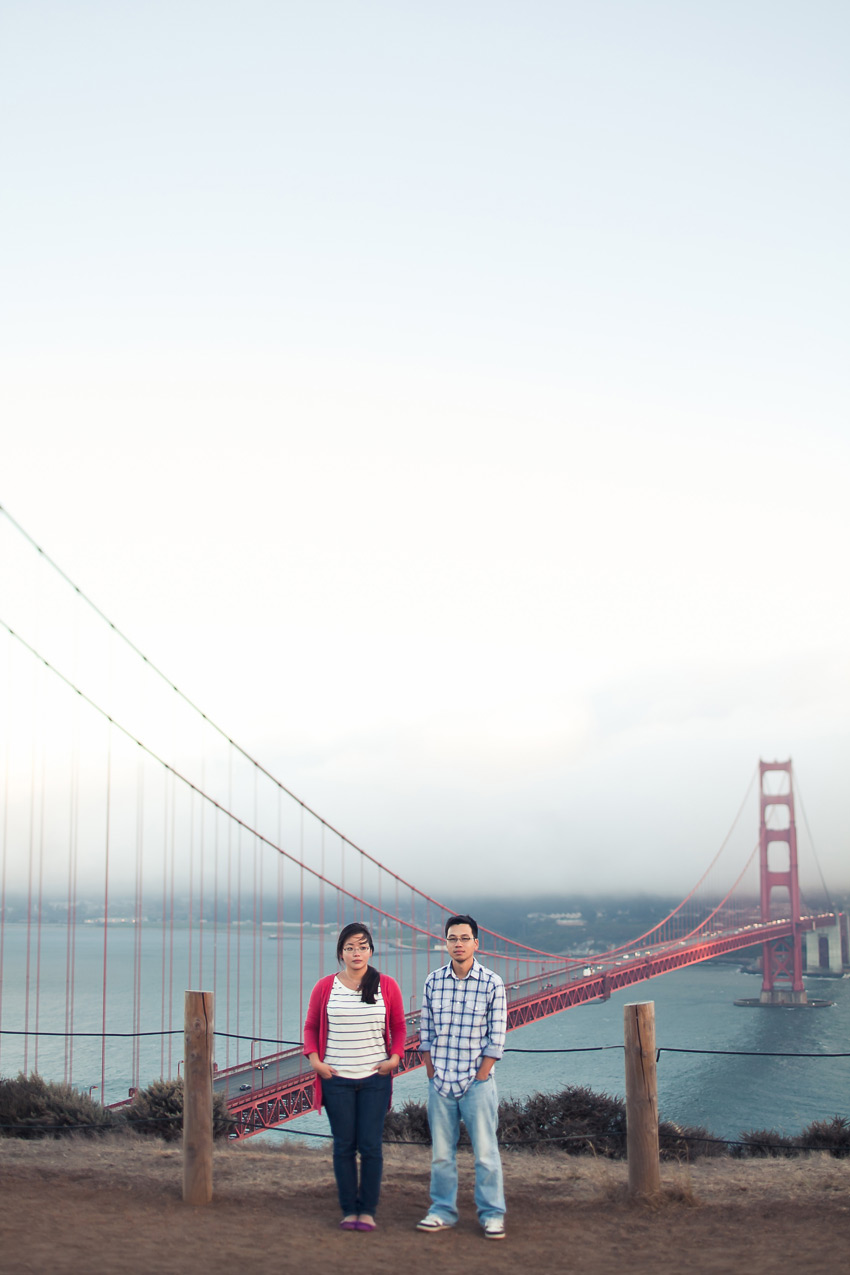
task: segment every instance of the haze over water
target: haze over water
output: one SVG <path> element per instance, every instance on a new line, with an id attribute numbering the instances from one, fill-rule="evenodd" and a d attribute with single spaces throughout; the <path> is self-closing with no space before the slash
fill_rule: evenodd
<path id="1" fill-rule="evenodd" d="M 623 1004 L 647 1000 L 655 1002 L 657 1043 L 662 1052 L 657 1069 L 661 1118 L 706 1128 L 720 1137 L 736 1138 L 744 1129 L 773 1128 L 794 1136 L 810 1121 L 850 1115 L 850 1058 L 755 1056 L 847 1053 L 850 1036 L 850 979 L 806 979 L 808 995 L 836 1002 L 832 1008 L 799 1010 L 740 1008 L 733 1000 L 757 994 L 761 981 L 730 963 L 695 965 L 613 994 L 610 1000 L 577 1007 L 509 1034 L 506 1053 L 496 1070 L 500 1096 L 521 1099 L 534 1092 L 554 1092 L 570 1084 L 623 1095 Z M 184 965 L 176 961 L 170 992 L 171 1011 L 163 1019 L 161 970 L 155 954 L 162 937 L 153 932 L 148 989 L 141 1002 L 140 1029 L 155 1034 L 140 1041 L 140 1079 L 144 1084 L 162 1072 L 176 1074 L 181 1053 Z M 246 1035 L 242 1044 L 217 1038 L 215 1055 L 220 1067 L 250 1056 L 250 1037 L 258 1031 L 251 1004 L 252 954 L 248 936 L 243 936 L 237 992 L 236 946 L 231 955 L 231 1009 L 228 1029 L 224 970 L 219 963 L 216 1028 Z M 103 929 L 82 926 L 76 938 L 74 1025 L 76 1031 L 101 1030 Z M 43 927 L 37 1026 L 44 1032 L 66 1030 L 65 925 Z M 109 932 L 107 1031 L 132 1031 L 133 935 L 128 929 Z M 6 925 L 4 946 L 2 1026 L 5 1031 L 22 1030 L 25 1017 L 26 925 Z M 300 993 L 297 943 L 283 945 L 288 976 L 282 1038 L 298 1042 L 312 973 Z M 106 1102 L 124 1098 L 132 1079 L 129 1069 L 132 1045 L 120 1040 L 108 1046 Z M 74 1084 L 85 1091 L 100 1080 L 101 1042 L 94 1037 L 74 1041 Z M 38 1049 L 38 1070 L 48 1079 L 63 1079 L 65 1043 L 60 1037 L 42 1037 Z M 0 1075 L 14 1075 L 25 1063 L 21 1037 L 0 1036 Z M 425 1098 L 425 1072 L 419 1070 L 396 1080 L 394 1103 Z M 309 1116 L 269 1138 L 326 1130 L 324 1117 Z M 276 1007 L 266 1003 L 262 1019 L 263 1036 L 277 1037 Z M 30 1031 L 36 1028 L 35 959 L 31 957 Z M 375 964 L 392 972 L 393 955 L 377 950 Z M 272 966 L 280 944 L 264 943 L 264 960 Z M 325 972 L 334 966 L 331 940 L 323 948 Z M 667 1049 L 731 1051 L 727 1054 L 673 1053 Z M 311 940 L 310 965 L 318 965 L 319 947 Z M 35 1067 L 35 1043 L 30 1041 L 26 1066 Z M 174 932 L 179 959 L 186 932 Z M 157 1036 L 159 1028 L 176 1030 L 172 1037 Z M 207 935 L 209 962 L 216 939 Z M 270 1042 L 256 1053 L 273 1051 Z M 209 965 L 204 983 L 212 984 Z"/>
<path id="2" fill-rule="evenodd" d="M 624 1096 L 623 1005 L 638 1001 L 655 1001 L 657 1045 L 662 1051 L 657 1069 L 661 1119 L 705 1128 L 719 1137 L 735 1139 L 745 1129 L 772 1128 L 794 1136 L 810 1121 L 850 1115 L 850 1058 L 735 1057 L 734 1050 L 768 1053 L 847 1053 L 850 1034 L 850 980 L 806 980 L 809 995 L 836 1001 L 834 1008 L 786 1011 L 735 1007 L 734 998 L 757 995 L 760 979 L 740 973 L 735 965 L 707 964 L 664 975 L 615 994 L 609 1000 L 578 1007 L 508 1034 L 505 1056 L 496 1069 L 500 1097 L 522 1099 L 535 1092 L 556 1092 L 571 1084 L 614 1095 Z M 396 1081 L 394 1103 L 425 1100 L 427 1089 L 423 1071 L 417 1071 Z M 728 1055 L 664 1053 L 664 1048 L 731 1051 Z M 316 1131 L 324 1126 L 311 1116 L 296 1127 Z M 565 1052 L 600 1046 L 614 1046 L 601 1052 Z M 519 1053 L 519 1049 L 556 1051 L 551 1053 Z"/>

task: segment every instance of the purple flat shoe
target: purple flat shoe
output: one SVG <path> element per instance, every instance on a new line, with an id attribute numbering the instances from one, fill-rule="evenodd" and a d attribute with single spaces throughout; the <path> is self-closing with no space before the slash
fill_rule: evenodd
<path id="1" fill-rule="evenodd" d="M 377 1229 L 376 1223 L 363 1222 L 358 1220 L 354 1225 L 355 1229 L 359 1231 L 368 1232 L 373 1231 Z"/>
<path id="2" fill-rule="evenodd" d="M 342 1220 L 339 1224 L 340 1229 L 352 1231 L 359 1228 L 359 1223 L 355 1220 Z"/>

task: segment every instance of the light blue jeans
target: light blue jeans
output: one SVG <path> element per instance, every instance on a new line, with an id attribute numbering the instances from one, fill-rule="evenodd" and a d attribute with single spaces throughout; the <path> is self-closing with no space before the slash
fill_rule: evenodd
<path id="1" fill-rule="evenodd" d="M 475 1081 L 460 1099 L 445 1096 L 436 1089 L 433 1079 L 429 1081 L 428 1114 L 432 1140 L 431 1199 L 430 1211 L 450 1225 L 458 1220 L 457 1205 L 458 1172 L 457 1167 L 457 1148 L 460 1118 L 464 1123 L 471 1139 L 475 1160 L 475 1202 L 479 1220 L 482 1224 L 490 1218 L 501 1218 L 505 1212 L 502 1169 L 496 1134 L 498 1121 L 498 1100 L 495 1079 L 491 1074 L 486 1081 Z"/>

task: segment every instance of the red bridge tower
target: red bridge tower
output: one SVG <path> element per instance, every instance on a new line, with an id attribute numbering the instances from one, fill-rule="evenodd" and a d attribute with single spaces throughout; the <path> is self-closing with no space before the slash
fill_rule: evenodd
<path id="1" fill-rule="evenodd" d="M 792 767 L 792 762 L 760 762 L 760 885 L 761 921 L 771 921 L 771 893 L 774 888 L 788 889 L 790 913 L 793 924 L 793 937 L 763 942 L 763 978 L 760 1001 L 764 1005 L 807 1005 L 807 996 L 802 979 L 802 945 L 799 925 L 800 905 Z M 787 774 L 787 790 L 774 793 L 765 790 L 765 775 L 776 772 Z M 784 860 L 785 866 L 770 866 L 778 860 Z M 787 809 L 787 822 L 782 809 Z"/>

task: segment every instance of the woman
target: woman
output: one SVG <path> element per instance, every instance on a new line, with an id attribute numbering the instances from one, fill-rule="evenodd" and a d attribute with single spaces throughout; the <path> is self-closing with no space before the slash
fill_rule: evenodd
<path id="1" fill-rule="evenodd" d="M 369 965 L 375 948 L 368 928 L 355 922 L 342 928 L 337 941 L 337 956 L 342 971 L 319 980 L 311 994 L 304 1030 L 304 1052 L 315 1074 L 315 1108 L 325 1107 L 333 1136 L 333 1165 L 343 1217 L 340 1226 L 347 1230 L 374 1231 L 382 1174 L 382 1132 L 391 1092 L 391 1073 L 397 1068 L 405 1046 L 406 1026 L 402 996 L 398 984 Z M 360 1157 L 359 1184 L 356 1152 Z"/>

